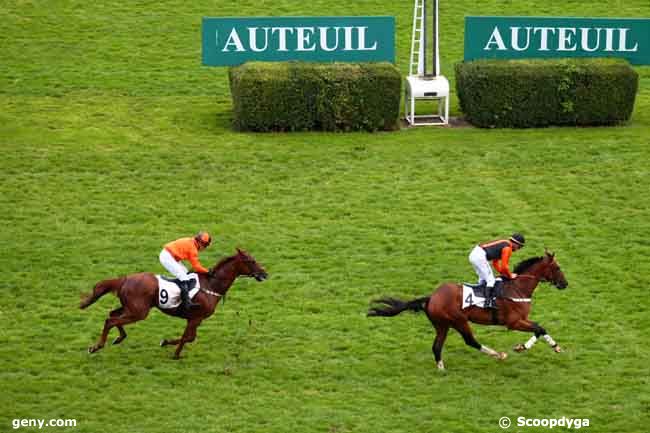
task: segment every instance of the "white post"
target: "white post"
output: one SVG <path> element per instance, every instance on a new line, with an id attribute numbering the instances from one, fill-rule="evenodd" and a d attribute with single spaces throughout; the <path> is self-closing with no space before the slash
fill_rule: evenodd
<path id="1" fill-rule="evenodd" d="M 439 51 L 439 19 L 438 0 L 434 0 L 435 6 L 434 13 L 435 27 L 434 36 L 433 34 L 434 40 L 435 53 L 434 62 L 434 69 L 433 73 L 436 77 L 440 74 Z"/>

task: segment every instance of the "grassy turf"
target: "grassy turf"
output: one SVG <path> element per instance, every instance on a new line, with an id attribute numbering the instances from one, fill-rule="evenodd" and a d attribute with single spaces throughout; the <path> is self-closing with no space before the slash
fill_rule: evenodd
<path id="1" fill-rule="evenodd" d="M 241 134 L 230 130 L 231 106 L 225 70 L 200 67 L 200 20 L 203 15 L 396 15 L 398 66 L 407 71 L 412 3 L 284 0 L 280 2 L 53 2 L 17 1 L 0 5 L 0 150 L 3 266 L 0 341 L 0 431 L 10 431 L 15 418 L 76 418 L 79 426 L 46 431 L 103 432 L 496 432 L 500 416 L 590 418 L 592 431 L 638 433 L 650 423 L 646 336 L 650 323 L 645 295 L 650 281 L 649 203 L 650 68 L 640 68 L 640 90 L 631 124 L 614 128 L 553 128 L 534 130 L 416 129 L 374 134 Z M 369 299 L 386 294 L 408 297 L 427 295 L 440 281 L 473 279 L 467 255 L 475 242 L 516 231 L 525 233 L 530 242 L 513 261 L 541 254 L 545 246 L 555 250 L 571 286 L 564 293 L 543 285 L 535 295 L 533 315 L 567 351 L 556 356 L 541 341 L 532 351 L 497 362 L 465 346 L 457 334 L 451 333 L 443 354 L 449 371 L 436 372 L 430 350 L 433 334 L 426 318 L 406 315 L 391 319 L 364 318 Z M 106 314 L 117 302 L 108 296 L 86 312 L 77 310 L 78 296 L 102 278 L 139 271 L 162 271 L 156 257 L 163 242 L 200 229 L 212 230 L 217 240 L 201 259 L 210 264 L 240 245 L 252 253 L 272 274 L 268 282 L 237 281 L 228 300 L 203 326 L 179 363 L 156 342 L 180 334 L 183 323 L 156 312 L 130 329 L 125 343 L 90 356 L 84 351 L 97 337 Z M 650 16 L 647 0 L 593 3 L 582 1 L 460 1 L 441 4 L 443 73 L 453 79 L 452 65 L 462 58 L 463 15 Z M 529 336 L 496 328 L 474 327 L 479 342 L 505 351 Z"/>

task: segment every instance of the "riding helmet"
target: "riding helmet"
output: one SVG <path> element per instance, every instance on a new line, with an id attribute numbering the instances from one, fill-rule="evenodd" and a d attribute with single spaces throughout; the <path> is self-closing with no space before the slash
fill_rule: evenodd
<path id="1" fill-rule="evenodd" d="M 195 237 L 195 239 L 206 247 L 210 245 L 212 240 L 210 235 L 208 232 L 200 231 Z"/>
<path id="2" fill-rule="evenodd" d="M 523 235 L 519 233 L 513 233 L 513 234 L 510 239 L 512 241 L 516 243 L 522 247 L 525 245 L 525 239 Z"/>

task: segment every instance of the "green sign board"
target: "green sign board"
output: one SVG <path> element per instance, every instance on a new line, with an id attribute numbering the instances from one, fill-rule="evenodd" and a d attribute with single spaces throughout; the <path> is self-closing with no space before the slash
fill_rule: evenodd
<path id="1" fill-rule="evenodd" d="M 204 65 L 213 66 L 237 65 L 249 61 L 288 61 L 293 60 L 319 62 L 368 62 L 385 61 L 394 62 L 394 17 L 259 17 L 237 18 L 203 18 L 202 27 L 202 59 Z"/>
<path id="2" fill-rule="evenodd" d="M 485 58 L 502 58 L 506 59 L 531 58 L 585 57 L 619 57 L 627 59 L 631 64 L 644 65 L 650 64 L 650 19 L 578 18 L 532 17 L 489 17 L 471 16 L 465 18 L 465 36 L 464 57 L 466 61 Z"/>

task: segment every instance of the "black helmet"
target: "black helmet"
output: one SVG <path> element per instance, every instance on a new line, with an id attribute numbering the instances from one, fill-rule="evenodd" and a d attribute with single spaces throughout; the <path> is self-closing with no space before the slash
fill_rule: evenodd
<path id="1" fill-rule="evenodd" d="M 519 233 L 513 233 L 511 237 L 510 236 L 510 240 L 516 243 L 522 247 L 525 245 L 525 239 L 523 235 Z"/>

